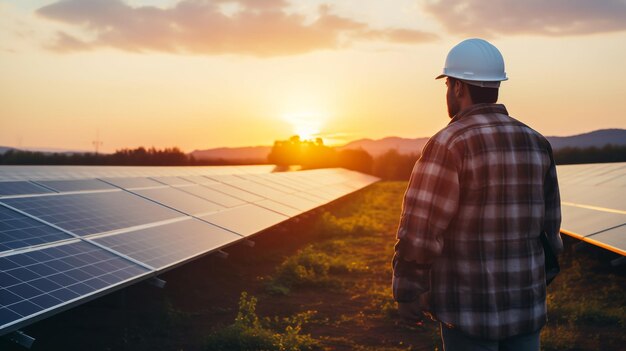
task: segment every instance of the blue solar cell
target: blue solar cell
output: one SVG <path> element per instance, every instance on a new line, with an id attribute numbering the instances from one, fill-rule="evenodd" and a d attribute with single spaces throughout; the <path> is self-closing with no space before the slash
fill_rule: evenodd
<path id="1" fill-rule="evenodd" d="M 93 239 L 96 242 L 149 265 L 159 270 L 241 239 L 241 236 L 204 222 L 194 219 L 190 219 L 160 226 Z"/>
<path id="2" fill-rule="evenodd" d="M 84 191 L 116 189 L 116 187 L 101 181 L 97 179 L 79 179 L 77 180 L 60 180 L 38 181 L 36 183 L 44 185 L 49 188 L 53 189 L 59 192 Z"/>
<path id="3" fill-rule="evenodd" d="M 108 231 L 175 218 L 183 215 L 178 212 L 168 209 L 162 206 L 123 191 L 115 191 L 114 192 L 88 193 L 3 199 L 0 201 L 20 210 L 81 236 Z"/>
<path id="4" fill-rule="evenodd" d="M 27 258 L 31 258 L 36 252 L 25 252 L 8 256 L 0 257 L 0 272 L 10 279 L 0 279 L 0 330 L 15 323 L 20 319 L 38 314 L 47 309 L 67 303 L 79 297 L 83 297 L 95 293 L 103 288 L 110 287 L 147 275 L 150 271 L 132 262 L 108 252 L 94 245 L 80 241 L 41 249 L 40 252 L 46 254 L 47 259 L 25 265 L 21 267 L 15 267 L 15 261 L 30 262 Z M 41 275 L 40 266 L 47 266 L 46 276 Z M 34 255 L 41 259 L 43 255 Z M 61 261 L 62 265 L 54 264 Z"/>
<path id="5" fill-rule="evenodd" d="M 48 243 L 71 238 L 71 236 L 59 230 L 44 224 L 17 212 L 0 205 L 0 252 L 46 243 Z"/>
<path id="6" fill-rule="evenodd" d="M 47 193 L 55 193 L 50 190 L 27 181 L 8 181 L 6 182 L 0 182 L 0 196 L 17 195 L 42 194 Z"/>

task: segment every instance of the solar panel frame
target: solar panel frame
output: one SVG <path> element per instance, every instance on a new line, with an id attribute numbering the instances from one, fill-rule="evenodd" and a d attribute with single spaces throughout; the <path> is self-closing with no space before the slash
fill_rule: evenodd
<path id="1" fill-rule="evenodd" d="M 289 217 L 259 206 L 252 204 L 243 205 L 212 214 L 198 217 L 212 224 L 239 234 L 246 237 L 257 233 L 289 219 Z M 251 218 L 253 223 L 250 223 Z"/>
<path id="2" fill-rule="evenodd" d="M 194 195 L 176 188 L 167 186 L 169 187 L 139 189 L 131 190 L 132 193 L 163 205 L 174 210 L 181 212 L 188 215 L 193 215 L 206 214 L 219 211 L 226 208 L 216 203 Z"/>
<path id="3" fill-rule="evenodd" d="M 240 235 L 201 220 L 193 218 L 186 218 L 182 220 L 157 226 L 110 235 L 88 238 L 90 240 L 133 259 L 152 267 L 160 273 L 197 258 L 243 239 Z"/>

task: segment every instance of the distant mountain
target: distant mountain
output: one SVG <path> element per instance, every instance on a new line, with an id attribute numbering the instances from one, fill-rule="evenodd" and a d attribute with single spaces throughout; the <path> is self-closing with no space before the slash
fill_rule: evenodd
<path id="1" fill-rule="evenodd" d="M 602 147 L 608 144 L 619 145 L 626 145 L 626 130 L 622 129 L 604 129 L 578 135 L 564 137 L 548 136 L 547 138 L 555 151 L 565 147 L 578 147 L 583 148 L 595 146 L 596 147 Z M 400 154 L 420 153 L 429 138 L 419 138 L 411 139 L 395 137 L 387 137 L 379 140 L 365 139 L 357 140 L 337 148 L 340 149 L 356 149 L 361 148 L 375 157 L 380 155 L 391 149 L 396 149 Z"/>
<path id="2" fill-rule="evenodd" d="M 597 147 L 602 147 L 608 144 L 619 145 L 626 145 L 626 130 L 622 129 L 605 129 L 601 130 L 598 130 L 587 133 L 572 136 L 562 137 L 550 136 L 552 137 L 547 137 L 551 144 L 553 149 L 560 149 L 566 147 L 574 147 L 585 148 L 594 146 Z"/>
<path id="3" fill-rule="evenodd" d="M 219 159 L 230 160 L 259 160 L 266 161 L 267 157 L 271 150 L 272 146 L 256 146 L 252 147 L 238 147 L 232 148 L 226 147 L 202 150 L 195 150 L 189 154 L 198 160 L 205 160 L 210 159 L 215 160 Z"/>
<path id="4" fill-rule="evenodd" d="M 380 156 L 389 150 L 394 149 L 402 154 L 419 154 L 428 140 L 427 137 L 411 139 L 396 137 L 387 137 L 385 138 L 376 140 L 368 139 L 362 139 L 351 142 L 343 146 L 337 148 L 338 150 L 353 149 L 362 149 L 366 151 L 374 157 Z"/>

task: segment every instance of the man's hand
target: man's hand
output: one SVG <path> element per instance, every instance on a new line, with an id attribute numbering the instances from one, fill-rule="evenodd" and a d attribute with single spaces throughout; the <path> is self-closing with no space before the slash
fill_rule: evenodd
<path id="1" fill-rule="evenodd" d="M 422 312 L 428 312 L 430 309 L 430 294 L 431 293 L 427 292 L 420 295 L 416 301 L 406 303 L 398 302 L 398 310 L 400 317 L 408 321 L 413 322 L 417 322 L 422 320 L 424 316 Z"/>

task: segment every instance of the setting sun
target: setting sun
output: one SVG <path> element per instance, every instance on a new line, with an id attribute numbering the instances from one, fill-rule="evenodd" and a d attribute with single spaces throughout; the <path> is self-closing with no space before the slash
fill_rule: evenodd
<path id="1" fill-rule="evenodd" d="M 296 113 L 289 113 L 284 115 L 283 119 L 291 125 L 294 134 L 300 136 L 301 139 L 305 140 L 309 140 L 319 136 L 321 129 L 325 122 L 326 118 L 321 113 L 309 112 L 300 112 Z"/>

